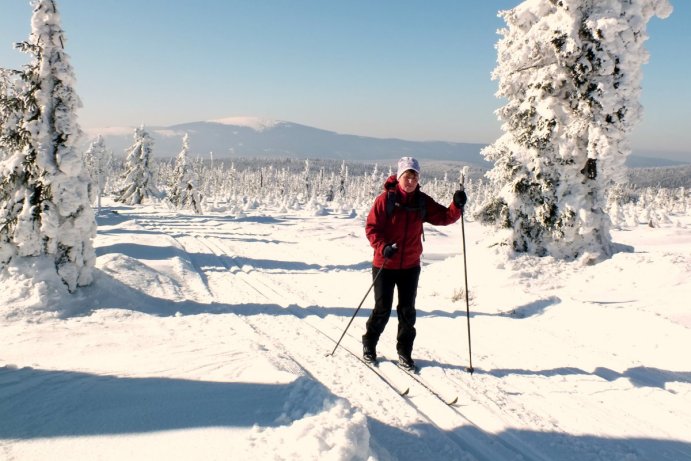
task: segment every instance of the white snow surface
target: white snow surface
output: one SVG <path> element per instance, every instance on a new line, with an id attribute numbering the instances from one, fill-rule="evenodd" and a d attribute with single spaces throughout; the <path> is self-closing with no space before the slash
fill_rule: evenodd
<path id="1" fill-rule="evenodd" d="M 280 123 L 280 121 L 271 119 L 253 116 L 233 116 L 219 119 L 210 120 L 210 122 L 223 124 L 227 125 L 248 127 L 260 132 L 266 129 L 271 128 Z"/>
<path id="2" fill-rule="evenodd" d="M 414 353 L 422 378 L 447 400 L 458 395 L 458 404 L 450 407 L 388 361 L 378 368 L 398 390 L 409 388 L 408 396 L 401 396 L 358 359 L 364 324 L 373 304 L 371 292 L 333 357 L 329 355 L 371 283 L 371 255 L 361 215 L 326 210 L 320 214 L 259 208 L 238 216 L 212 211 L 202 216 L 172 211 L 160 204 L 131 207 L 104 200 L 95 245 L 98 254 L 93 284 L 70 296 L 46 258 L 16 258 L 0 279 L 0 459 L 5 460 L 445 460 L 691 460 L 691 283 L 691 216 L 676 216 L 664 227 L 638 226 L 612 233 L 622 252 L 595 266 L 531 257 L 510 259 L 487 245 L 490 230 L 465 220 L 470 305 L 471 357 L 463 286 L 462 226 L 426 227 L 424 263 L 418 293 L 418 333 Z M 394 359 L 396 319 L 394 314 L 378 346 L 379 355 Z M 472 357 L 473 375 L 466 371 Z"/>

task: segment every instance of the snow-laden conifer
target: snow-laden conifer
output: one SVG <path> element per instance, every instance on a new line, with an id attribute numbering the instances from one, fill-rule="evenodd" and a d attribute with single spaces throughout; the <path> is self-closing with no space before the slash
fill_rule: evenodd
<path id="1" fill-rule="evenodd" d="M 12 98 L 17 110 L 16 122 L 3 131 L 10 152 L 0 166 L 0 267 L 4 267 L 15 257 L 49 256 L 53 259 L 57 273 L 70 291 L 91 282 L 95 256 L 93 248 L 96 226 L 88 195 L 89 180 L 82 167 L 82 158 L 76 147 L 81 132 L 76 117 L 76 111 L 81 103 L 73 88 L 75 78 L 67 55 L 64 50 L 65 41 L 58 13 L 53 0 L 37 0 L 33 2 L 32 31 L 28 40 L 16 46 L 31 56 L 31 61 L 18 75 L 20 80 Z"/>
<path id="2" fill-rule="evenodd" d="M 126 150 L 126 170 L 124 180 L 125 185 L 117 194 L 116 200 L 129 205 L 141 204 L 144 199 L 158 198 L 160 194 L 156 188 L 151 165 L 151 160 L 153 140 L 148 132 L 143 125 L 134 130 L 134 136 L 133 144 Z"/>
<path id="3" fill-rule="evenodd" d="M 172 178 L 173 184 L 169 198 L 172 204 L 179 208 L 191 209 L 198 214 L 202 213 L 201 195 L 197 188 L 196 174 L 188 163 L 189 141 L 189 137 L 186 133 L 183 138 L 183 143 L 182 148 L 176 159 Z"/>
<path id="4" fill-rule="evenodd" d="M 305 186 L 305 191 L 304 195 L 305 199 L 309 199 L 312 193 L 312 186 L 310 174 L 310 163 L 308 158 L 305 162 L 305 167 L 303 171 L 303 178 Z"/>
<path id="5" fill-rule="evenodd" d="M 654 16 L 665 17 L 672 12 L 668 0 L 527 0 L 515 8 L 500 13 L 507 25 L 497 46 L 499 61 L 492 78 L 499 81 L 498 95 L 508 102 L 497 111 L 504 133 L 496 142 L 484 149 L 483 155 L 495 165 L 488 174 L 497 194 L 484 205 L 481 217 L 505 229 L 504 242 L 519 252 L 568 258 L 586 255 L 587 259 L 605 257 L 612 254 L 609 217 L 604 213 L 606 188 L 624 173 L 624 160 L 631 151 L 626 136 L 641 117 L 640 95 L 641 67 L 649 57 L 642 44 L 647 39 L 646 24 Z"/>
<path id="6" fill-rule="evenodd" d="M 346 185 L 348 181 L 348 167 L 344 161 L 342 161 L 339 174 L 338 196 L 343 200 L 346 196 Z"/>
<path id="7" fill-rule="evenodd" d="M 84 163 L 92 184 L 89 189 L 91 202 L 97 201 L 97 209 L 100 214 L 101 207 L 101 198 L 103 193 L 106 174 L 112 162 L 112 153 L 106 147 L 102 135 L 98 135 L 96 139 L 92 142 L 84 153 Z"/>

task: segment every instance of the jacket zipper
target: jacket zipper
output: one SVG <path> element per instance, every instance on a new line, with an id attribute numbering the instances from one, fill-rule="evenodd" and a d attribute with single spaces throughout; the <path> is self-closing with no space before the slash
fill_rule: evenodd
<path id="1" fill-rule="evenodd" d="M 410 212 L 407 210 L 403 210 L 401 211 L 405 211 L 405 222 L 402 247 L 400 251 L 401 253 L 399 265 L 399 270 L 403 270 L 403 259 L 405 248 L 407 241 L 407 236 L 409 224 L 409 218 Z"/>

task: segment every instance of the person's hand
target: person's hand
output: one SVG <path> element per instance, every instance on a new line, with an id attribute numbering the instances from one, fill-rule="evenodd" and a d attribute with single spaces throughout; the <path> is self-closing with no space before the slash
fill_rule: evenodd
<path id="1" fill-rule="evenodd" d="M 398 249 L 396 244 L 394 243 L 395 244 L 390 244 L 385 246 L 382 251 L 384 258 L 389 259 L 396 253 Z"/>
<path id="2" fill-rule="evenodd" d="M 463 208 L 467 201 L 467 197 L 466 193 L 462 190 L 458 190 L 454 193 L 453 197 L 453 201 L 457 208 L 462 209 L 464 209 Z"/>

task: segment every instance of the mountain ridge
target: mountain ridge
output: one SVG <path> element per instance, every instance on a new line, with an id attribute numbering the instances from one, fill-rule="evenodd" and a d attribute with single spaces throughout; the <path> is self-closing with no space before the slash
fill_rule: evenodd
<path id="1" fill-rule="evenodd" d="M 482 168 L 490 168 L 491 164 L 481 156 L 480 151 L 487 144 L 438 141 L 413 141 L 394 138 L 381 138 L 339 133 L 292 122 L 251 117 L 229 117 L 221 119 L 181 123 L 168 126 L 145 126 L 154 140 L 154 157 L 167 158 L 176 156 L 182 148 L 182 137 L 186 132 L 189 136 L 190 156 L 212 157 L 216 159 L 249 158 L 316 158 L 368 162 L 396 159 L 404 155 L 411 155 L 423 160 L 455 161 Z M 87 134 L 94 137 L 99 134 L 103 136 L 106 146 L 116 154 L 121 154 L 132 144 L 134 128 L 112 127 L 103 129 L 90 129 Z M 631 155 L 627 160 L 627 164 L 632 167 L 671 166 L 684 165 L 684 162 L 646 156 Z"/>

